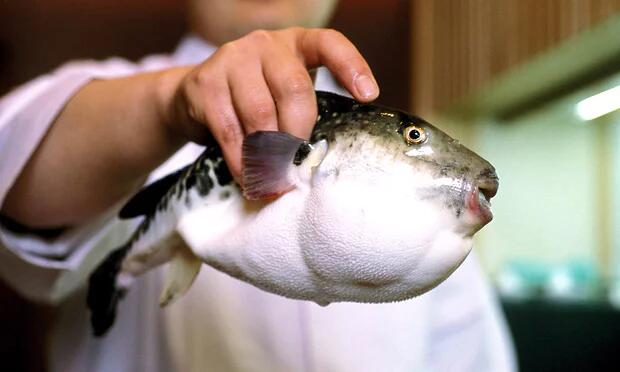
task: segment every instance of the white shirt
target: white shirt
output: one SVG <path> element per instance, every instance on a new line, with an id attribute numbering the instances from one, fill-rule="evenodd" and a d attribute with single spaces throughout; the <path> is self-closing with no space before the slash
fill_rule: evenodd
<path id="1" fill-rule="evenodd" d="M 205 266 L 190 291 L 178 302 L 162 311 L 157 305 L 162 269 L 154 270 L 139 279 L 119 306 L 116 323 L 107 336 L 95 340 L 91 335 L 85 303 L 84 283 L 94 266 L 112 249 L 123 243 L 137 222 L 116 220 L 114 207 L 108 214 L 65 233 L 59 238 L 50 242 L 0 229 L 0 276 L 29 299 L 55 303 L 56 321 L 49 337 L 49 371 L 115 371 L 271 371 L 512 371 L 516 369 L 512 345 L 498 304 L 472 254 L 448 280 L 429 293 L 408 301 L 381 305 L 342 303 L 322 307 L 310 302 L 292 300 L 267 293 Z M 171 56 L 151 56 L 135 64 L 121 59 L 70 63 L 15 90 L 0 100 L 0 203 L 55 118 L 72 95 L 93 78 L 112 78 L 139 72 L 201 62 L 215 50 L 196 37 L 188 37 Z M 149 179 L 156 179 L 194 160 L 202 148 L 189 143 L 153 173 Z M 320 70 L 316 87 L 325 90 L 339 91 L 328 74 Z"/>

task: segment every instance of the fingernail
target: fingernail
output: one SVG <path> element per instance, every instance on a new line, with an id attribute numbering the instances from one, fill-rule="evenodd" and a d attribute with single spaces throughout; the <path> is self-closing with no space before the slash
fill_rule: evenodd
<path id="1" fill-rule="evenodd" d="M 378 88 L 375 82 L 372 78 L 367 75 L 358 75 L 355 80 L 354 84 L 358 92 L 363 98 L 367 99 L 371 99 L 375 98 L 378 94 Z"/>

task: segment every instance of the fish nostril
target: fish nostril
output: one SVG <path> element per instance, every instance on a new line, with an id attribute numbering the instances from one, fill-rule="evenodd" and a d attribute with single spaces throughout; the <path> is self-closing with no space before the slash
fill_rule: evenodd
<path id="1" fill-rule="evenodd" d="M 488 179 L 481 182 L 478 185 L 478 187 L 479 191 L 484 195 L 486 199 L 490 201 L 490 199 L 494 197 L 497 193 L 498 189 L 498 183 L 496 179 Z"/>
<path id="2" fill-rule="evenodd" d="M 496 195 L 498 189 L 499 183 L 499 179 L 495 170 L 493 167 L 488 167 L 479 173 L 477 180 L 477 186 L 479 190 L 484 196 L 488 201 Z"/>
<path id="3" fill-rule="evenodd" d="M 485 199 L 489 200 L 493 197 L 492 192 L 488 189 L 479 187 L 479 191 L 484 195 Z"/>

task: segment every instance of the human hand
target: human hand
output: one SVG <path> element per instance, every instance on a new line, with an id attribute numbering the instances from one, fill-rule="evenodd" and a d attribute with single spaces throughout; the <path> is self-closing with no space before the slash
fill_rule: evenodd
<path id="1" fill-rule="evenodd" d="M 326 66 L 343 86 L 359 101 L 366 102 L 374 100 L 379 94 L 378 86 L 367 63 L 352 43 L 342 34 L 334 30 L 290 28 L 276 31 L 255 31 L 237 40 L 224 44 L 208 59 L 199 65 L 174 69 L 168 73 L 162 91 L 166 121 L 176 133 L 191 141 L 202 143 L 212 135 L 220 145 L 225 159 L 233 176 L 238 180 L 241 172 L 241 146 L 245 135 L 260 130 L 280 130 L 302 138 L 309 138 L 317 116 L 316 100 L 312 79 L 307 69 Z"/>

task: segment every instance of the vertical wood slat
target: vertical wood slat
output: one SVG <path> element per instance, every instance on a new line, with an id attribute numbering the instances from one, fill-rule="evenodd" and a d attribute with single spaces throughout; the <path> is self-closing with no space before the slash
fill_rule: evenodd
<path id="1" fill-rule="evenodd" d="M 495 76 L 558 44 L 620 11 L 620 0 L 412 0 L 411 27 L 412 59 L 411 104 L 414 111 L 421 114 L 428 114 L 448 106 L 486 83 Z"/>

